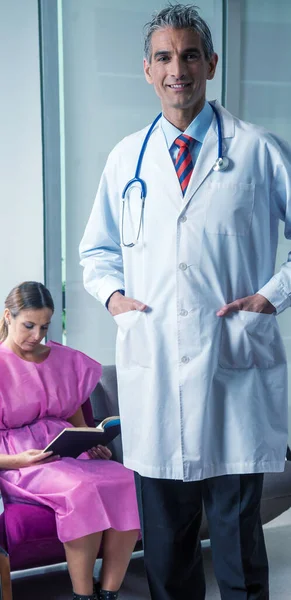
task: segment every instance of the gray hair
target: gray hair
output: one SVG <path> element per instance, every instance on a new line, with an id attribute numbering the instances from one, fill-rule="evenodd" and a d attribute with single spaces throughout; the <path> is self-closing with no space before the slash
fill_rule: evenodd
<path id="1" fill-rule="evenodd" d="M 214 52 L 212 38 L 210 30 L 207 24 L 200 16 L 197 10 L 197 6 L 191 4 L 187 5 L 179 4 L 170 4 L 159 12 L 154 14 L 151 21 L 146 24 L 144 30 L 145 34 L 144 55 L 147 61 L 151 63 L 151 38 L 153 33 L 157 30 L 169 27 L 175 29 L 191 29 L 200 35 L 206 60 L 210 59 Z"/>

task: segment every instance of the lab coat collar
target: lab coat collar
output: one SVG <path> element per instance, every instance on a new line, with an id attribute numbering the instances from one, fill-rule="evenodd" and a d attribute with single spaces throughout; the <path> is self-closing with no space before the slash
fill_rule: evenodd
<path id="1" fill-rule="evenodd" d="M 222 139 L 234 137 L 235 133 L 235 121 L 233 115 L 226 110 L 217 100 L 214 100 L 209 102 L 216 107 L 219 112 L 221 118 L 222 126 Z M 217 136 L 217 125 L 215 117 L 212 121 L 212 127 L 214 127 L 216 131 Z"/>

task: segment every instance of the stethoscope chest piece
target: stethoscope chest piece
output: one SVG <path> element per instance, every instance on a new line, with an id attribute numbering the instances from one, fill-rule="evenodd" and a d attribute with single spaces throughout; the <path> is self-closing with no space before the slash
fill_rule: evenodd
<path id="1" fill-rule="evenodd" d="M 219 157 L 215 162 L 215 163 L 213 166 L 213 170 L 217 172 L 221 171 L 225 171 L 228 168 L 229 164 L 229 159 L 226 157 Z"/>

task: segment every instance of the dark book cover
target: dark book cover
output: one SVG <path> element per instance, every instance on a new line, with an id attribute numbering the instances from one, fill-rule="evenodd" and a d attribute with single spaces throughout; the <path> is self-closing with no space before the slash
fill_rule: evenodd
<path id="1" fill-rule="evenodd" d="M 76 458 L 83 452 L 99 444 L 105 446 L 110 443 L 113 439 L 119 435 L 121 431 L 120 424 L 113 424 L 102 431 L 94 428 L 72 428 L 64 429 L 44 450 L 44 452 L 53 451 L 54 455 L 58 455 L 62 457 L 69 457 Z"/>

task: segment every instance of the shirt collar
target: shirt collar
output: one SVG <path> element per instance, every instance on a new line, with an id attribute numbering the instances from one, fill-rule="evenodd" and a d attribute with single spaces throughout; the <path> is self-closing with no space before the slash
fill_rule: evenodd
<path id="1" fill-rule="evenodd" d="M 213 112 L 210 104 L 206 101 L 203 108 L 200 112 L 189 125 L 185 131 L 183 132 L 198 141 L 202 144 L 212 120 L 213 116 Z M 177 128 L 172 124 L 162 115 L 161 122 L 161 127 L 165 137 L 168 149 L 170 149 L 172 145 L 175 140 L 182 132 Z"/>

